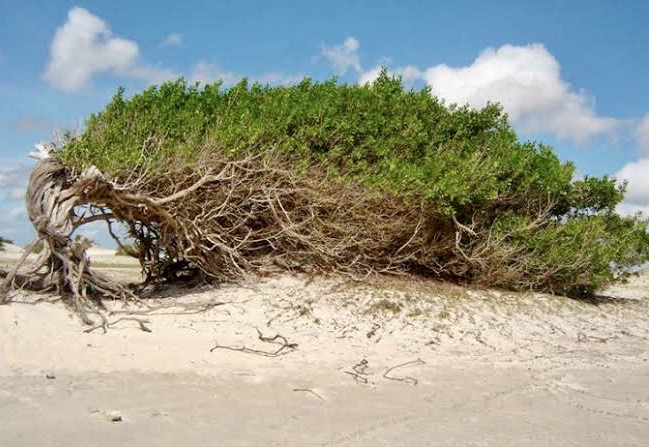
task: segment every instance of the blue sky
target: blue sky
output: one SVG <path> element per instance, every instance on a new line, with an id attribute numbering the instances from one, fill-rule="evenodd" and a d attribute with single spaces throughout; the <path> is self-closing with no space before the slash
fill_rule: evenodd
<path id="1" fill-rule="evenodd" d="M 415 89 L 429 83 L 434 93 L 450 102 L 479 106 L 488 101 L 501 101 L 522 138 L 538 140 L 553 145 L 562 159 L 575 161 L 581 175 L 612 175 L 629 180 L 628 196 L 619 212 L 649 211 L 649 67 L 649 26 L 649 2 L 639 1 L 459 1 L 218 1 L 35 1 L 11 2 L 0 0 L 0 229 L 0 234 L 24 245 L 33 235 L 23 204 L 24 188 L 31 163 L 26 155 L 37 141 L 50 140 L 57 130 L 81 128 L 88 114 L 101 109 L 121 84 L 134 93 L 151 84 L 178 77 L 205 82 L 223 79 L 229 85 L 244 77 L 266 83 L 293 83 L 305 75 L 320 81 L 336 75 L 346 83 L 370 82 L 383 64 Z"/>

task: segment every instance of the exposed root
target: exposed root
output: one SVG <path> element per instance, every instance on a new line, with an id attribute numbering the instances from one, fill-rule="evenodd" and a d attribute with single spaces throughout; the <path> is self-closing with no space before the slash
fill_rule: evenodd
<path id="1" fill-rule="evenodd" d="M 204 159 L 194 168 L 171 168 L 164 174 L 153 177 L 129 172 L 109 179 L 93 167 L 77 175 L 49 155 L 41 159 L 31 174 L 27 196 L 27 211 L 38 235 L 14 270 L 8 273 L 3 283 L 3 301 L 9 300 L 8 291 L 22 288 L 41 289 L 52 288 L 65 297 L 87 324 L 95 324 L 89 315 L 101 315 L 101 298 L 132 299 L 147 285 L 192 280 L 197 277 L 227 281 L 251 272 L 261 274 L 279 270 L 315 272 L 334 271 L 356 277 L 379 273 L 423 272 L 437 277 L 473 279 L 488 284 L 514 288 L 527 286 L 525 252 L 501 242 L 509 235 L 492 236 L 489 222 L 480 222 L 480 216 L 469 216 L 470 224 L 460 222 L 459 217 L 443 215 L 432 206 L 415 206 L 387 193 L 345 183 L 328 176 L 326 170 L 312 167 L 308 175 L 296 175 L 289 160 L 270 151 L 241 160 Z M 139 289 L 131 289 L 92 270 L 86 251 L 90 243 L 82 238 L 73 239 L 74 232 L 84 224 L 104 220 L 119 246 L 125 247 L 111 228 L 116 221 L 125 224 L 136 246 L 129 249 L 139 260 L 146 279 Z M 23 264 L 38 242 L 43 242 L 44 247 L 37 260 L 25 268 Z M 550 206 L 540 210 L 536 226 L 547 222 Z"/>

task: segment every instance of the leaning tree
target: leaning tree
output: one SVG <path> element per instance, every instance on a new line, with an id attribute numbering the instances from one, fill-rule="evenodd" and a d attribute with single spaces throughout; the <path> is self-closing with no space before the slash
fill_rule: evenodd
<path id="1" fill-rule="evenodd" d="M 182 80 L 150 88 L 127 99 L 121 88 L 102 112 L 91 115 L 82 134 L 67 134 L 59 145 L 40 145 L 27 193 L 27 211 L 38 235 L 26 254 L 39 242 L 45 247 L 31 265 L 5 273 L 5 301 L 15 287 L 54 288 L 71 302 L 87 322 L 103 297 L 136 298 L 142 287 L 199 277 L 227 281 L 244 275 L 285 271 L 338 272 L 358 277 L 380 273 L 413 273 L 441 279 L 518 290 L 535 290 L 567 294 L 590 294 L 607 283 L 627 277 L 630 268 L 649 260 L 648 224 L 641 216 L 623 217 L 614 211 L 624 196 L 624 186 L 609 177 L 576 179 L 574 164 L 560 161 L 548 145 L 519 141 L 500 106 L 493 103 L 479 110 L 447 105 L 428 90 L 405 90 L 400 81 L 383 73 L 373 84 L 360 86 L 305 80 L 298 85 L 273 87 L 243 82 L 227 90 L 219 84 L 189 85 Z M 87 240 L 72 237 L 81 226 L 103 220 L 112 236 L 139 259 L 145 280 L 136 288 L 110 280 L 92 269 L 86 253 Z M 116 222 L 128 228 L 128 242 L 115 235 Z"/>

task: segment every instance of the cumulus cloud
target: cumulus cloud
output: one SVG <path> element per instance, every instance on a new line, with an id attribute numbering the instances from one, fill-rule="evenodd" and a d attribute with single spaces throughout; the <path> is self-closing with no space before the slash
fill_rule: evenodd
<path id="1" fill-rule="evenodd" d="M 424 80 L 431 86 L 433 93 L 444 98 L 450 102 L 478 107 L 483 106 L 490 101 L 500 102 L 512 119 L 529 132 L 550 132 L 563 139 L 571 139 L 582 144 L 595 135 L 607 134 L 615 130 L 618 124 L 616 119 L 598 116 L 594 106 L 594 100 L 582 91 L 576 91 L 561 76 L 560 64 L 541 43 L 523 46 L 505 45 L 497 49 L 490 48 L 483 51 L 470 66 L 462 67 L 450 67 L 446 65 L 439 65 L 427 69 L 424 74 Z"/>
<path id="2" fill-rule="evenodd" d="M 138 47 L 135 42 L 112 36 L 107 24 L 99 18 L 83 8 L 75 7 L 69 11 L 66 23 L 57 29 L 50 50 L 50 60 L 45 76 L 50 83 L 64 90 L 74 91 L 84 86 L 94 73 L 109 71 L 125 71 L 135 63 L 138 57 Z"/>
<path id="3" fill-rule="evenodd" d="M 406 66 L 390 69 L 391 74 L 401 75 L 406 84 L 420 79 L 430 86 L 433 94 L 444 99 L 449 103 L 481 107 L 490 102 L 500 102 L 515 124 L 524 131 L 535 133 L 551 133 L 562 139 L 568 139 L 583 144 L 594 136 L 612 134 L 620 124 L 619 120 L 598 115 L 595 109 L 594 99 L 582 91 L 576 90 L 561 77 L 561 67 L 556 58 L 541 43 L 522 46 L 506 45 L 499 48 L 487 48 L 468 66 L 456 67 L 440 64 L 423 69 L 413 66 Z M 371 82 L 379 75 L 380 66 L 359 74 L 359 83 Z M 649 119 L 644 129 L 649 143 Z"/>
<path id="4" fill-rule="evenodd" d="M 649 158 L 641 158 L 641 159 L 628 163 L 617 172 L 615 176 L 620 182 L 624 181 L 628 182 L 624 203 L 622 203 L 618 209 L 619 213 L 627 215 L 641 211 L 649 217 L 649 174 Z"/>
<path id="5" fill-rule="evenodd" d="M 161 44 L 162 47 L 168 47 L 172 46 L 175 47 L 179 47 L 182 45 L 184 38 L 183 34 L 174 32 L 168 35 Z"/>
<path id="6" fill-rule="evenodd" d="M 362 85 L 372 83 L 379 77 L 382 68 L 380 65 L 370 69 L 359 74 L 359 78 L 358 83 Z"/>
<path id="7" fill-rule="evenodd" d="M 632 203 L 649 205 L 649 174 L 649 158 L 641 158 L 641 159 L 628 163 L 619 170 L 614 176 L 620 181 L 624 180 L 628 181 L 626 200 Z"/>
<path id="8" fill-rule="evenodd" d="M 636 129 L 636 137 L 640 151 L 644 154 L 649 155 L 649 112 L 640 122 Z"/>
<path id="9" fill-rule="evenodd" d="M 67 21 L 57 29 L 50 47 L 50 58 L 44 77 L 54 87 L 70 92 L 78 91 L 87 85 L 95 74 L 108 72 L 119 76 L 144 80 L 148 82 L 158 82 L 176 77 L 172 72 L 140 64 L 139 59 L 139 46 L 133 41 L 114 36 L 106 23 L 100 18 L 83 8 L 75 7 L 68 12 Z"/>
<path id="10" fill-rule="evenodd" d="M 321 53 L 324 58 L 332 64 L 337 73 L 343 75 L 351 69 L 357 72 L 361 72 L 361 66 L 358 51 L 360 47 L 359 41 L 353 37 L 349 37 L 340 45 L 329 47 L 323 44 Z"/>

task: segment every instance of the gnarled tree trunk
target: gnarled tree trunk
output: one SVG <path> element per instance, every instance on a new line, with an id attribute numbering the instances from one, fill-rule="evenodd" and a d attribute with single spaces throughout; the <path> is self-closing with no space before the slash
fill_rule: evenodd
<path id="1" fill-rule="evenodd" d="M 20 260 L 6 276 L 2 285 L 2 302 L 10 300 L 9 292 L 13 289 L 24 288 L 40 290 L 53 289 L 66 298 L 87 324 L 93 323 L 88 313 L 96 313 L 100 315 L 101 302 L 98 298 L 99 294 L 122 298 L 134 296 L 128 288 L 90 269 L 90 263 L 86 251 L 91 244 L 84 238 L 72 239 L 72 234 L 77 227 L 85 222 L 74 211 L 83 201 L 83 184 L 89 179 L 101 176 L 97 170 L 93 169 L 88 170 L 76 178 L 70 178 L 69 172 L 54 158 L 42 151 L 37 164 L 31 172 L 26 197 L 27 213 L 37 232 L 37 238 L 28 246 Z M 35 261 L 25 265 L 29 255 L 35 252 L 36 247 L 42 247 Z"/>

